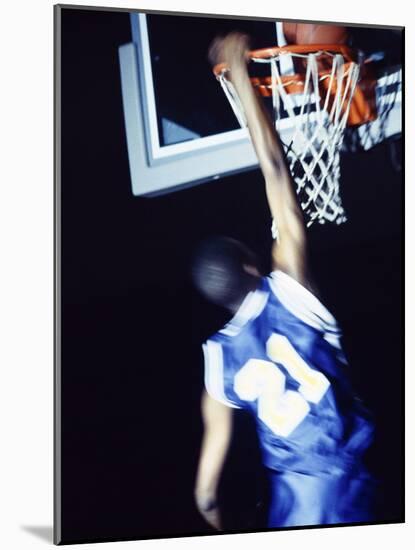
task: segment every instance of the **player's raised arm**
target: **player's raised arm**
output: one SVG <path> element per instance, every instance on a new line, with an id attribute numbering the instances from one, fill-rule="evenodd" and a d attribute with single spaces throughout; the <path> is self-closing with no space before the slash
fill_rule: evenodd
<path id="1" fill-rule="evenodd" d="M 304 222 L 294 189 L 291 174 L 286 164 L 285 156 L 278 136 L 268 115 L 263 104 L 259 99 L 250 81 L 247 69 L 247 61 L 248 41 L 247 37 L 238 33 L 232 33 L 222 39 L 217 39 L 213 44 L 210 51 L 210 58 L 213 63 L 224 62 L 230 70 L 230 79 L 234 86 L 242 103 L 247 121 L 249 131 L 265 180 L 267 197 L 271 213 L 278 230 L 278 240 L 273 248 L 273 260 L 274 268 L 278 268 L 286 272 L 303 284 L 307 284 L 306 267 L 306 236 Z"/>
<path id="2" fill-rule="evenodd" d="M 195 497 L 197 508 L 207 522 L 215 528 L 221 531 L 222 527 L 217 499 L 217 490 L 224 463 L 229 446 L 232 430 L 232 410 L 228 407 L 211 398 L 205 390 L 202 397 L 202 415 L 204 426 L 204 431 L 195 488 Z"/>

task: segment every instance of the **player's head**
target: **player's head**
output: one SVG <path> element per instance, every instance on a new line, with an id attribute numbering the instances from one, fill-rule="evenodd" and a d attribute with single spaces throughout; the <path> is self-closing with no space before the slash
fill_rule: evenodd
<path id="1" fill-rule="evenodd" d="M 233 311 L 237 309 L 249 291 L 253 290 L 257 285 L 260 276 L 255 255 L 243 244 L 233 239 L 225 237 L 212 237 L 200 244 L 193 258 L 192 271 L 192 277 L 195 285 L 204 296 L 214 303 Z"/>

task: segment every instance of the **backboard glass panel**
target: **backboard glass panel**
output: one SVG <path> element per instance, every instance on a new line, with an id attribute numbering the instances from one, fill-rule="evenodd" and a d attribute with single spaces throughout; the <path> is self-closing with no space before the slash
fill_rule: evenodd
<path id="1" fill-rule="evenodd" d="M 132 43 L 121 46 L 119 52 L 123 101 L 132 187 L 134 195 L 148 195 L 170 192 L 182 187 L 220 178 L 229 174 L 257 167 L 257 159 L 246 130 L 240 127 L 218 83 L 213 75 L 208 58 L 208 48 L 214 37 L 235 30 L 249 34 L 254 48 L 286 44 L 281 22 L 192 16 L 133 13 L 131 17 Z M 399 35 L 388 29 L 367 29 L 359 35 L 359 28 L 353 28 L 353 39 L 365 45 L 366 54 L 378 56 L 380 63 L 385 62 L 385 73 L 379 80 L 378 99 L 383 109 L 381 119 L 358 129 L 347 141 L 367 150 L 386 138 L 401 133 L 401 79 L 400 63 L 401 57 Z M 283 118 L 279 130 L 284 141 L 284 132 L 290 133 L 291 120 Z M 285 73 L 292 71 L 292 67 L 285 67 Z"/>
<path id="2" fill-rule="evenodd" d="M 232 112 L 223 100 L 223 93 L 213 77 L 208 59 L 208 49 L 215 36 L 237 30 L 255 38 L 255 47 L 263 47 L 276 41 L 276 28 L 274 23 L 249 20 L 235 20 L 165 15 L 147 15 L 146 19 L 151 53 L 151 65 L 155 95 L 160 146 L 169 144 L 173 136 L 166 131 L 168 121 L 181 128 L 191 129 L 189 137 L 182 132 L 176 136 L 176 141 L 201 138 L 237 130 L 239 126 Z M 174 40 L 166 39 L 174 36 Z"/>

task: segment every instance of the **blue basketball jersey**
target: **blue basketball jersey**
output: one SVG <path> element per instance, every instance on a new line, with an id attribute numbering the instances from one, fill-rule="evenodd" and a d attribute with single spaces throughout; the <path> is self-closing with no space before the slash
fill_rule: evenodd
<path id="1" fill-rule="evenodd" d="M 205 360 L 205 384 L 207 392 L 215 399 L 231 407 L 248 409 L 255 416 L 264 465 L 273 470 L 315 474 L 330 474 L 336 472 L 353 470 L 359 462 L 358 458 L 372 441 L 372 424 L 352 392 L 347 375 L 347 365 L 341 345 L 341 333 L 334 317 L 312 293 L 288 275 L 276 270 L 268 277 L 263 278 L 257 290 L 248 294 L 238 311 L 231 321 L 203 345 Z"/>

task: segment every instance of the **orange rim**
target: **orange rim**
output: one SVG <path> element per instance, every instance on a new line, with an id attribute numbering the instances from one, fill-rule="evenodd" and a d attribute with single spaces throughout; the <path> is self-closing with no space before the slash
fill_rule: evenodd
<path id="1" fill-rule="evenodd" d="M 271 58 L 283 54 L 305 54 L 318 52 L 318 51 L 334 53 L 340 53 L 344 57 L 346 61 L 352 61 L 356 60 L 356 56 L 353 50 L 346 46 L 341 44 L 311 44 L 307 45 L 299 44 L 280 47 L 265 48 L 249 51 L 249 58 L 264 59 Z M 226 63 L 219 63 L 213 67 L 214 74 L 218 77 L 226 70 L 228 70 Z"/>
<path id="2" fill-rule="evenodd" d="M 375 88 L 375 79 L 368 77 L 360 79 L 351 102 L 347 124 L 350 126 L 359 125 L 375 119 L 377 115 L 376 109 Z M 357 57 L 354 51 L 345 45 L 337 44 L 316 44 L 302 45 L 291 45 L 280 47 L 265 48 L 249 51 L 249 58 L 264 59 L 271 58 L 284 53 L 290 54 L 303 54 L 319 52 L 340 53 L 346 61 L 345 68 L 349 68 L 352 62 L 356 62 Z M 281 80 L 287 93 L 302 93 L 304 86 L 304 75 L 297 73 L 292 75 L 281 75 Z M 256 77 L 254 76 L 250 78 L 253 85 L 263 97 L 268 97 L 272 95 L 272 80 L 270 76 L 264 77 Z M 216 77 L 220 77 L 228 68 L 225 63 L 220 63 L 214 66 L 213 71 Z M 326 70 L 319 71 L 320 85 L 325 86 L 324 78 L 330 74 L 331 70 Z M 336 88 L 334 85 L 332 94 Z"/>
<path id="3" fill-rule="evenodd" d="M 290 75 L 280 75 L 281 81 L 287 93 L 303 93 L 304 89 L 304 75 L 302 74 L 297 73 Z M 254 87 L 257 88 L 260 94 L 267 97 L 272 95 L 272 76 L 267 76 L 263 77 L 249 77 Z M 321 81 L 325 77 L 330 76 L 332 70 L 324 70 L 319 72 L 319 77 Z M 350 68 L 352 63 L 347 61 L 344 66 L 346 73 Z"/>

